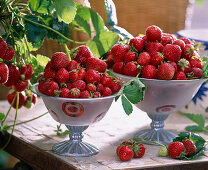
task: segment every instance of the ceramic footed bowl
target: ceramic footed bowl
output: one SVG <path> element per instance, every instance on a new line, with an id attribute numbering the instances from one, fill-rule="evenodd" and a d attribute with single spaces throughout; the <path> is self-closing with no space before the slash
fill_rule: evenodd
<path id="1" fill-rule="evenodd" d="M 152 119 L 152 123 L 150 125 L 152 129 L 143 130 L 136 134 L 137 137 L 147 138 L 152 141 L 156 140 L 161 143 L 168 144 L 177 136 L 173 133 L 163 129 L 164 125 L 164 121 L 170 113 L 176 112 L 185 106 L 193 97 L 197 92 L 201 85 L 206 79 L 181 80 L 166 80 L 148 79 L 140 78 L 146 87 L 146 91 L 145 93 L 144 100 L 134 105 L 138 108 L 147 113 L 148 116 Z M 130 80 L 134 77 L 127 76 L 115 73 L 114 74 L 122 79 L 126 82 Z"/>
<path id="2" fill-rule="evenodd" d="M 114 99 L 115 95 L 105 97 L 85 99 L 76 98 L 78 99 L 68 98 L 64 98 L 47 96 L 43 94 L 38 91 L 38 84 L 36 84 L 31 87 L 32 91 L 38 95 L 41 96 L 45 105 L 53 119 L 62 124 L 66 125 L 70 132 L 70 140 L 59 143 L 54 145 L 52 149 L 54 153 L 61 155 L 68 156 L 78 157 L 79 156 L 90 156 L 98 153 L 99 151 L 97 147 L 88 143 L 82 141 L 83 136 L 82 132 L 88 128 L 88 126 L 101 120 L 105 116 L 111 105 Z"/>

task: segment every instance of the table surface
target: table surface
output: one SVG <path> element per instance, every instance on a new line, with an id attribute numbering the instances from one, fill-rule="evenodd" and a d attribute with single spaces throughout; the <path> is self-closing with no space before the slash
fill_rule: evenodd
<path id="1" fill-rule="evenodd" d="M 97 146 L 100 150 L 99 154 L 89 157 L 71 157 L 59 156 L 52 153 L 51 148 L 54 143 L 60 142 L 68 139 L 68 136 L 63 137 L 57 136 L 54 131 L 58 123 L 53 120 L 49 114 L 46 115 L 38 119 L 28 123 L 16 126 L 14 134 L 10 143 L 6 149 L 8 152 L 32 166 L 38 169 L 71 169 L 94 170 L 126 169 L 143 169 L 147 168 L 158 169 L 188 169 L 206 169 L 208 166 L 208 152 L 204 152 L 206 153 L 198 159 L 189 161 L 178 160 L 167 157 L 159 157 L 157 153 L 160 147 L 153 145 L 145 145 L 146 151 L 145 156 L 139 159 L 135 159 L 125 162 L 121 162 L 116 155 L 116 147 L 124 140 L 132 137 L 140 130 L 148 127 L 151 121 L 147 114 L 135 107 L 133 112 L 129 117 L 125 114 L 121 106 L 121 102 L 119 101 L 113 103 L 106 116 L 99 122 L 89 127 L 84 133 L 84 140 Z M 185 126 L 194 124 L 180 113 L 174 113 L 169 115 L 168 119 L 165 122 L 165 129 L 167 129 L 178 134 L 179 132 L 184 131 Z M 25 109 L 21 109 L 18 115 L 18 122 L 24 121 L 42 114 L 47 111 L 41 99 L 39 99 L 38 103 L 32 110 Z M 0 101 L 0 112 L 6 112 L 9 107 L 7 101 Z M 8 134 L 5 136 L 0 135 L 0 146 L 7 140 Z M 16 110 L 12 110 L 7 123 L 10 124 Z M 208 136 L 201 134 L 207 141 Z M 66 129 L 63 124 L 61 128 Z"/>

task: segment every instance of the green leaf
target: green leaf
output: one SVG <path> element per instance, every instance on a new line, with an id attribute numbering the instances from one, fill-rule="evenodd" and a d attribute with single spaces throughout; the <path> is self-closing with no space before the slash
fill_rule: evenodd
<path id="1" fill-rule="evenodd" d="M 13 33 L 13 34 L 15 41 L 19 40 L 23 38 L 25 33 L 25 29 L 22 25 L 14 23 L 12 26 L 13 31 L 12 29 Z"/>
<path id="2" fill-rule="evenodd" d="M 203 128 L 205 123 L 205 116 L 201 114 L 194 114 L 184 113 L 185 116 L 194 122 L 198 125 Z"/>
<path id="3" fill-rule="evenodd" d="M 132 113 L 133 109 L 133 108 L 130 102 L 128 101 L 124 95 L 123 94 L 121 98 L 122 104 L 122 105 L 126 114 L 129 115 Z"/>
<path id="4" fill-rule="evenodd" d="M 110 28 L 110 30 L 118 34 L 118 35 L 122 40 L 126 39 L 130 39 L 133 38 L 133 35 L 132 35 L 127 31 L 125 29 L 115 25 L 114 26 Z"/>
<path id="5" fill-rule="evenodd" d="M 105 11 L 107 15 L 107 20 L 105 25 L 108 26 L 113 26 L 118 24 L 116 12 L 116 8 L 114 3 L 113 0 L 104 0 L 105 10 Z"/>
<path id="6" fill-rule="evenodd" d="M 4 113 L 0 112 L 0 122 L 4 119 L 5 115 Z"/>
<path id="7" fill-rule="evenodd" d="M 37 12 L 41 14 L 44 14 L 52 12 L 53 8 L 54 10 L 53 0 L 41 0 L 38 8 L 36 11 Z"/>
<path id="8" fill-rule="evenodd" d="M 191 126 L 186 126 L 185 129 L 186 131 L 195 132 L 203 132 L 204 129 L 202 127 L 195 125 Z"/>
<path id="9" fill-rule="evenodd" d="M 3 125 L 3 129 L 5 132 L 9 130 L 10 128 L 10 126 L 9 125 L 5 125 L 4 127 Z"/>
<path id="10" fill-rule="evenodd" d="M 29 6 L 32 12 L 33 11 L 37 11 L 38 8 L 40 4 L 40 0 L 29 0 Z"/>
<path id="11" fill-rule="evenodd" d="M 115 101 L 117 101 L 121 95 L 117 95 L 115 98 Z"/>
<path id="12" fill-rule="evenodd" d="M 73 0 L 55 0 L 54 4 L 59 20 L 59 21 L 63 21 L 68 24 L 71 23 L 71 22 L 74 18 L 76 14 L 76 11 L 77 9 Z"/>
<path id="13" fill-rule="evenodd" d="M 186 157 L 186 156 L 180 159 L 185 160 L 191 160 L 196 159 L 203 155 L 205 150 L 206 150 L 206 147 L 203 147 L 194 154 L 189 157 Z"/>
<path id="14" fill-rule="evenodd" d="M 138 103 L 141 99 L 140 95 L 141 97 L 141 95 L 137 87 L 133 86 L 134 85 L 130 85 L 125 87 L 123 92 L 129 101 L 134 104 Z"/>
<path id="15" fill-rule="evenodd" d="M 37 59 L 37 60 L 40 64 L 41 65 L 45 67 L 46 65 L 50 60 L 51 59 L 47 57 L 39 54 L 36 55 Z"/>

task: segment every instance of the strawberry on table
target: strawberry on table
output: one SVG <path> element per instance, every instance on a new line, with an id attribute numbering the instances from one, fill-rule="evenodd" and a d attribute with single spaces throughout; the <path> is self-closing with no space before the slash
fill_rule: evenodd
<path id="1" fill-rule="evenodd" d="M 133 150 L 128 146 L 126 145 L 124 145 L 120 147 L 118 152 L 118 156 L 121 161 L 127 161 L 133 158 L 134 154 Z"/>
<path id="2" fill-rule="evenodd" d="M 185 152 L 185 148 L 183 143 L 178 141 L 174 142 L 171 142 L 173 143 L 169 144 L 168 148 L 168 152 L 169 156 L 175 159 L 181 157 L 179 156 L 183 156 Z"/>
<path id="3" fill-rule="evenodd" d="M 189 139 L 186 139 L 181 142 L 184 144 L 185 150 L 185 154 L 186 152 L 185 156 L 189 156 L 193 155 L 196 151 L 196 147 L 193 141 Z"/>
<path id="4" fill-rule="evenodd" d="M 140 158 L 144 156 L 145 152 L 145 148 L 143 144 L 138 142 L 134 144 L 133 147 L 134 154 L 134 158 Z"/>

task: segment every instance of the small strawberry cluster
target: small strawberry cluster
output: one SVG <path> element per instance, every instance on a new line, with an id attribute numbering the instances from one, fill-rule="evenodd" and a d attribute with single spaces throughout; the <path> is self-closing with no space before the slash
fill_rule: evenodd
<path id="1" fill-rule="evenodd" d="M 66 54 L 62 52 L 58 52 L 54 53 L 51 59 L 46 66 L 43 74 L 40 78 L 38 88 L 39 92 L 49 96 L 53 96 L 67 98 L 91 98 L 106 97 L 118 92 L 120 90 L 122 83 L 117 77 L 112 77 L 106 72 L 107 64 L 103 61 L 94 57 L 88 47 L 83 45 L 78 47 L 75 53 L 76 53 L 74 59 L 70 61 L 69 60 Z"/>
<path id="2" fill-rule="evenodd" d="M 114 45 L 107 55 L 107 64 L 112 68 L 114 72 L 125 75 L 130 76 L 136 76 L 138 75 L 143 78 L 152 79 L 170 80 L 172 79 L 177 80 L 198 79 L 202 77 L 203 72 L 202 70 L 203 64 L 198 52 L 198 50 L 192 42 L 187 38 L 183 38 L 177 39 L 173 34 L 163 33 L 161 29 L 154 25 L 150 25 L 152 26 L 147 27 L 144 36 L 140 36 L 130 39 L 129 43 L 123 44 L 118 44 Z"/>
<path id="3" fill-rule="evenodd" d="M 6 41 L 0 39 L 0 58 L 4 60 L 0 64 L 0 83 L 4 85 L 5 87 L 12 88 L 12 89 L 8 95 L 7 96 L 7 100 L 11 105 L 13 101 L 13 108 L 16 108 L 16 99 L 14 100 L 15 97 L 17 92 L 19 92 L 19 103 L 18 108 L 21 108 L 23 105 L 27 108 L 31 108 L 35 103 L 36 105 L 37 96 L 29 90 L 27 90 L 28 84 L 34 72 L 33 67 L 29 64 L 23 64 L 19 66 L 17 66 L 7 61 L 11 61 L 14 58 L 15 52 L 13 48 L 12 47 L 8 47 Z M 9 63 L 8 65 L 4 63 L 5 61 Z"/>
<path id="4" fill-rule="evenodd" d="M 145 148 L 143 144 L 132 139 L 130 139 L 128 140 L 123 142 L 117 147 L 116 152 L 117 155 L 121 161 L 127 161 L 133 158 L 140 158 L 144 156 L 145 152 Z"/>

